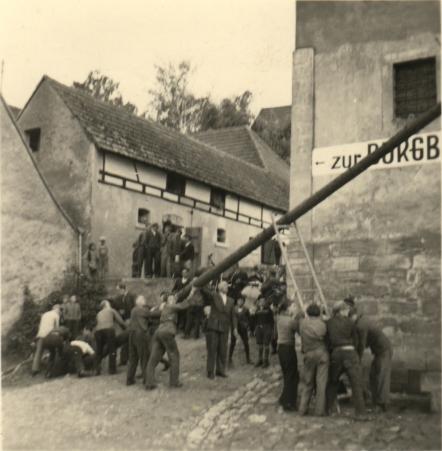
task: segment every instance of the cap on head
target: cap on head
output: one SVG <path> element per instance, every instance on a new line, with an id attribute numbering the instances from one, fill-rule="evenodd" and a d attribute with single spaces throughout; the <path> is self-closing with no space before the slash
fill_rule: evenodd
<path id="1" fill-rule="evenodd" d="M 355 301 L 353 296 L 349 295 L 350 296 L 345 297 L 343 302 L 349 306 L 350 307 L 354 308 L 355 306 Z"/>
<path id="2" fill-rule="evenodd" d="M 320 315 L 320 307 L 316 304 L 311 304 L 307 307 L 306 311 L 307 315 L 313 317 L 319 317 Z"/>
<path id="3" fill-rule="evenodd" d="M 105 241 L 106 239 L 106 237 L 104 236 L 100 236 L 99 241 Z"/>

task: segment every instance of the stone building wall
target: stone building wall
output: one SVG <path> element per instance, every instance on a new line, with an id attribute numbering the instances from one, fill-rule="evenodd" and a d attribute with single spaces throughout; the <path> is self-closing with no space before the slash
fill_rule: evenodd
<path id="1" fill-rule="evenodd" d="M 0 104 L 1 144 L 1 295 L 2 335 L 6 334 L 21 312 L 24 286 L 28 286 L 35 300 L 41 299 L 60 286 L 67 271 L 77 264 L 77 233 L 67 218 L 54 201 L 39 173 L 31 155 L 2 98 Z"/>
<path id="2" fill-rule="evenodd" d="M 363 310 L 377 319 L 394 345 L 395 383 L 397 388 L 422 389 L 427 375 L 435 373 L 440 387 L 441 347 L 441 265 L 441 188 L 440 147 L 438 142 L 439 158 L 431 162 L 403 167 L 370 169 L 322 203 L 300 221 L 301 229 L 308 243 L 327 300 L 331 303 L 350 293 L 356 295 Z M 405 125 L 407 121 L 393 116 L 393 63 L 436 56 L 437 78 L 437 95 L 440 102 L 440 12 L 438 2 L 371 2 L 329 2 L 320 6 L 320 13 L 313 16 L 314 2 L 298 2 L 296 48 L 294 55 L 293 80 L 291 180 L 291 208 L 335 178 L 333 174 L 318 175 L 312 164 L 313 149 L 328 147 L 388 138 Z M 290 251 L 291 262 L 300 274 L 306 273 L 306 266 L 293 230 Z M 440 138 L 440 121 L 436 120 L 420 133 L 432 132 Z M 312 281 L 308 278 L 301 282 L 309 287 Z M 322 29 L 321 33 L 313 33 L 312 29 Z"/>

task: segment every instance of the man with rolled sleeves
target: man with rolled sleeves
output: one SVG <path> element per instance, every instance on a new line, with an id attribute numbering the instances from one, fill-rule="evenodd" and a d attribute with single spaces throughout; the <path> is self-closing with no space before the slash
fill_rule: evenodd
<path id="1" fill-rule="evenodd" d="M 42 315 L 40 320 L 39 327 L 36 338 L 36 347 L 33 360 L 32 367 L 32 376 L 35 376 L 40 370 L 41 359 L 43 354 L 44 349 L 43 342 L 44 338 L 53 330 L 59 327 L 60 322 L 61 306 L 58 302 L 52 306 L 51 310 L 47 311 Z"/>
<path id="2" fill-rule="evenodd" d="M 227 377 L 226 372 L 227 354 L 229 331 L 236 335 L 237 323 L 234 307 L 234 301 L 227 296 L 228 284 L 226 281 L 221 281 L 218 286 L 218 292 L 211 291 L 207 288 L 201 289 L 203 296 L 205 305 L 210 307 L 210 312 L 208 316 L 206 327 L 207 363 L 207 377 L 214 380 L 215 374 L 220 377 Z"/>
<path id="3" fill-rule="evenodd" d="M 392 356 L 393 352 L 391 342 L 383 332 L 378 325 L 364 315 L 357 312 L 352 299 L 346 299 L 345 301 L 352 309 L 349 315 L 355 323 L 358 336 L 357 352 L 361 360 L 364 352 L 365 348 L 369 347 L 374 357 L 371 363 L 369 376 L 370 390 L 372 398 L 372 403 L 377 409 L 381 409 L 384 412 L 388 410 L 390 391 Z"/>

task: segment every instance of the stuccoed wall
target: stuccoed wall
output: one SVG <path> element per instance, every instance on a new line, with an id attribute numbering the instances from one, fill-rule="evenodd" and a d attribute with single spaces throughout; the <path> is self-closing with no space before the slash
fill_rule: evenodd
<path id="1" fill-rule="evenodd" d="M 91 144 L 78 122 L 73 116 L 63 101 L 50 85 L 49 81 L 44 78 L 18 119 L 18 123 L 22 131 L 34 128 L 41 128 L 41 135 L 40 150 L 33 153 L 39 167 L 57 199 L 72 219 L 75 225 L 84 229 L 87 235 L 90 229 L 91 205 L 91 170 L 93 154 Z"/>
<path id="2" fill-rule="evenodd" d="M 219 262 L 230 253 L 261 231 L 260 228 L 245 224 L 239 223 L 233 220 L 196 210 L 191 213 L 191 208 L 151 196 L 104 184 L 98 182 L 99 175 L 97 170 L 94 178 L 93 195 L 93 201 L 94 209 L 92 219 L 92 233 L 91 240 L 97 243 L 101 234 L 106 237 L 110 255 L 109 267 L 112 275 L 123 277 L 131 276 L 132 254 L 132 245 L 143 229 L 137 226 L 137 214 L 139 207 L 149 210 L 151 223 L 158 223 L 161 228 L 163 216 L 168 214 L 181 216 L 183 227 L 202 227 L 201 265 L 206 265 L 208 256 L 211 252 L 215 262 Z M 260 263 L 261 254 L 259 248 L 239 263 L 243 266 L 253 266 Z M 227 240 L 226 245 L 216 244 L 216 228 L 225 228 Z"/>
<path id="3" fill-rule="evenodd" d="M 23 301 L 23 289 L 26 284 L 37 301 L 59 287 L 63 281 L 64 273 L 77 263 L 77 234 L 54 203 L 36 170 L 29 154 L 2 102 L 0 102 L 1 136 L 1 286 L 2 318 L 2 336 L 7 333 L 20 314 Z"/>

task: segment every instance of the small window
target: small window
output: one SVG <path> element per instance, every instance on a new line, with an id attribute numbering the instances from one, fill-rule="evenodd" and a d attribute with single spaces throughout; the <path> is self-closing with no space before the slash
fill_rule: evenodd
<path id="1" fill-rule="evenodd" d="M 222 228 L 218 228 L 217 231 L 217 243 L 226 243 L 226 230 Z"/>
<path id="2" fill-rule="evenodd" d="M 406 118 L 417 115 L 426 111 L 437 103 L 436 66 L 436 58 L 429 58 L 394 64 L 394 101 L 395 117 Z"/>
<path id="3" fill-rule="evenodd" d="M 143 208 L 139 208 L 138 210 L 137 221 L 137 225 L 142 226 L 149 224 L 150 220 L 150 214 L 149 210 Z"/>
<path id="4" fill-rule="evenodd" d="M 214 188 L 211 189 L 210 200 L 210 204 L 216 208 L 219 209 L 224 209 L 225 207 L 225 198 L 226 196 L 224 191 Z"/>
<path id="5" fill-rule="evenodd" d="M 30 147 L 32 151 L 36 152 L 38 151 L 40 147 L 40 142 L 41 130 L 40 128 L 36 128 L 34 129 L 30 129 L 25 131 L 25 134 L 28 140 L 29 147 Z"/>
<path id="6" fill-rule="evenodd" d="M 167 175 L 166 187 L 166 191 L 180 196 L 184 196 L 185 192 L 185 178 L 177 174 L 169 173 Z"/>

